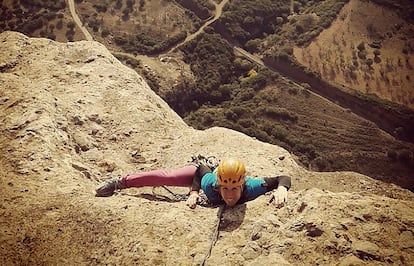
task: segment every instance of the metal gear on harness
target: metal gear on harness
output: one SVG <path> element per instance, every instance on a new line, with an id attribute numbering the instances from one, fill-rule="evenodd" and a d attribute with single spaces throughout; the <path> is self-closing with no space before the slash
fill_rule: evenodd
<path id="1" fill-rule="evenodd" d="M 213 171 L 218 167 L 220 160 L 215 156 L 205 156 L 200 154 L 196 156 L 192 156 L 191 159 L 190 163 L 191 163 L 197 166 L 204 165 L 208 167 Z"/>
<path id="2" fill-rule="evenodd" d="M 165 186 L 159 186 L 161 187 L 171 194 L 171 197 L 168 198 L 173 202 L 185 201 L 188 199 L 189 195 L 187 194 L 179 194 L 175 193 L 167 187 Z M 204 207 L 210 207 L 211 205 L 206 195 L 201 191 L 201 192 L 199 195 L 199 199 L 197 203 L 197 204 Z M 153 187 L 152 190 L 153 195 L 157 195 L 156 191 L 154 190 L 158 187 Z"/>

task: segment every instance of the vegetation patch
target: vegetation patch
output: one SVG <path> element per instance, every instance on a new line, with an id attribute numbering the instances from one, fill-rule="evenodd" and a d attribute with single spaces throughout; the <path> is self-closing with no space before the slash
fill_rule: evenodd
<path id="1" fill-rule="evenodd" d="M 301 164 L 309 169 L 325 171 L 348 170 L 360 172 L 375 178 L 391 180 L 398 172 L 399 184 L 403 184 L 406 177 L 412 177 L 413 146 L 386 136 L 375 125 L 357 117 L 348 109 L 343 109 L 330 103 L 311 92 L 315 84 L 309 80 L 317 80 L 320 85 L 322 78 L 344 88 L 345 93 L 351 93 L 346 88 L 361 88 L 356 94 L 368 104 L 375 103 L 390 111 L 383 115 L 396 111 L 408 117 L 411 113 L 382 100 L 387 93 L 392 94 L 391 101 L 398 103 L 412 103 L 409 91 L 399 90 L 393 93 L 393 88 L 399 88 L 411 83 L 413 46 L 410 37 L 411 28 L 406 23 L 413 14 L 408 0 L 340 1 L 329 0 L 295 1 L 292 7 L 288 1 L 250 0 L 228 1 L 221 17 L 196 38 L 180 46 L 180 51 L 159 58 L 154 56 L 168 51 L 202 26 L 203 22 L 212 16 L 213 5 L 209 1 L 193 0 L 189 1 L 147 0 L 76 0 L 76 10 L 84 25 L 96 40 L 108 47 L 119 59 L 142 75 L 154 90 L 158 93 L 192 126 L 202 129 L 214 126 L 222 126 L 234 129 L 266 142 L 281 146 L 293 153 Z M 36 1 L 30 6 L 27 1 L 2 1 L 0 25 L 2 29 L 21 31 L 30 36 L 45 37 L 62 41 L 74 41 L 84 39 L 71 17 L 65 1 Z M 234 54 L 233 47 L 234 43 L 262 58 L 269 57 L 279 59 L 312 79 L 302 80 L 300 86 L 277 73 Z M 165 82 L 159 72 L 138 60 L 142 54 L 151 55 L 154 61 L 168 58 L 182 62 L 181 57 L 191 68 L 191 73 L 184 73 L 184 69 L 172 64 L 170 70 L 178 79 L 173 82 Z M 360 18 L 371 19 L 370 14 L 362 15 L 365 10 L 374 11 L 378 8 L 382 13 L 375 15 L 370 23 L 361 24 Z M 395 130 L 395 136 L 404 134 L 408 124 L 401 123 Z M 389 16 L 391 7 L 399 17 L 407 20 L 394 22 Z M 356 3 L 360 5 L 346 14 L 342 12 Z M 354 37 L 343 34 L 343 32 L 354 33 Z M 121 52 L 126 52 L 131 56 L 124 56 Z M 344 32 L 337 24 L 346 28 Z M 384 21 L 390 28 L 383 26 Z"/>

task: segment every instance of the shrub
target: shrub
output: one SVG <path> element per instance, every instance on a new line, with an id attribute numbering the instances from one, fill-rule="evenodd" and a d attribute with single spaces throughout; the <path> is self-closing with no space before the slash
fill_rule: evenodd
<path id="1" fill-rule="evenodd" d="M 140 10 L 142 8 L 143 9 L 145 5 L 145 0 L 140 0 L 139 3 Z"/>
<path id="2" fill-rule="evenodd" d="M 46 37 L 52 40 L 56 40 L 56 35 L 52 32 L 50 32 L 46 34 Z"/>
<path id="3" fill-rule="evenodd" d="M 245 87 L 251 87 L 256 91 L 263 89 L 267 84 L 267 77 L 263 74 L 260 72 L 256 74 L 244 80 L 243 79 L 242 86 Z"/>
<path id="4" fill-rule="evenodd" d="M 350 70 L 349 73 L 349 77 L 354 80 L 357 80 L 357 75 L 354 71 Z"/>
<path id="5" fill-rule="evenodd" d="M 123 16 L 122 14 L 121 19 L 125 22 L 129 20 L 130 18 L 129 13 L 123 13 Z"/>
<path id="6" fill-rule="evenodd" d="M 98 11 L 96 12 L 105 13 L 107 10 L 107 6 L 104 4 L 94 4 L 93 7 Z"/>
<path id="7" fill-rule="evenodd" d="M 221 99 L 226 100 L 230 99 L 230 97 L 231 93 L 234 88 L 232 85 L 228 84 L 223 84 L 225 85 L 220 85 L 219 89 L 218 87 L 219 96 Z"/>
<path id="8" fill-rule="evenodd" d="M 240 94 L 240 100 L 243 101 L 247 101 L 251 99 L 255 96 L 255 93 L 253 89 L 252 88 L 248 88 L 246 89 L 242 89 L 244 90 L 240 91 L 239 96 Z"/>
<path id="9" fill-rule="evenodd" d="M 248 110 L 247 109 L 240 106 L 234 106 L 229 109 L 233 112 L 239 117 L 243 116 L 244 114 L 248 114 Z"/>
<path id="10" fill-rule="evenodd" d="M 114 9 L 121 9 L 122 7 L 122 0 L 117 0 L 117 1 L 114 7 L 116 8 Z"/>
<path id="11" fill-rule="evenodd" d="M 240 119 L 238 122 L 242 127 L 246 128 L 250 128 L 255 127 L 256 123 L 255 122 L 252 118 L 242 118 L 244 119 Z"/>
<path id="12" fill-rule="evenodd" d="M 359 51 L 358 54 L 358 58 L 362 59 L 360 60 L 365 60 L 366 58 L 367 53 L 366 52 L 365 50 L 361 50 L 363 51 Z"/>
<path id="13" fill-rule="evenodd" d="M 271 106 L 265 106 L 267 107 L 262 107 L 258 109 L 259 113 L 261 113 L 269 118 L 286 120 L 290 121 L 295 122 L 298 120 L 298 117 L 296 113 L 291 112 L 284 108 L 282 108 Z"/>
<path id="14" fill-rule="evenodd" d="M 131 7 L 135 4 L 135 0 L 127 0 L 126 3 L 128 7 L 133 8 Z"/>
<path id="15" fill-rule="evenodd" d="M 258 122 L 258 123 L 263 131 L 265 131 L 268 135 L 272 135 L 272 132 L 274 125 L 275 124 L 268 120 L 262 120 Z"/>
<path id="16" fill-rule="evenodd" d="M 276 17 L 276 24 L 280 25 L 284 23 L 284 21 L 283 17 Z"/>
<path id="17" fill-rule="evenodd" d="M 271 137 L 264 131 L 260 130 L 256 128 L 252 131 L 252 135 L 253 135 L 258 139 L 264 142 L 271 142 Z"/>
<path id="18" fill-rule="evenodd" d="M 398 152 L 395 150 L 388 150 L 387 153 L 387 157 L 391 159 L 392 161 L 396 161 L 398 157 Z"/>
<path id="19" fill-rule="evenodd" d="M 103 38 L 107 37 L 110 33 L 111 32 L 107 29 L 103 29 L 101 33 L 101 35 Z"/>
<path id="20" fill-rule="evenodd" d="M 251 69 L 252 69 L 253 65 L 251 62 L 245 59 L 240 58 L 236 58 L 234 61 L 234 64 L 236 68 L 241 70 L 243 71 L 247 71 Z"/>
<path id="21" fill-rule="evenodd" d="M 128 41 L 127 39 L 121 36 L 115 36 L 114 39 L 114 41 L 116 44 L 121 46 L 127 43 Z"/>
<path id="22" fill-rule="evenodd" d="M 209 113 L 207 113 L 203 116 L 203 120 L 202 124 L 207 127 L 210 126 L 211 126 L 211 125 L 214 121 L 214 120 L 213 116 Z"/>
<path id="23" fill-rule="evenodd" d="M 316 155 L 315 146 L 314 145 L 310 143 L 306 143 L 302 141 L 298 141 L 300 142 L 296 143 L 295 148 L 300 152 L 304 154 L 307 154 L 308 158 L 313 159 L 317 156 Z"/>
<path id="24" fill-rule="evenodd" d="M 400 161 L 404 163 L 408 163 L 411 159 L 412 157 L 412 153 L 411 151 L 407 149 L 402 149 L 404 150 L 401 150 L 398 156 Z"/>
<path id="25" fill-rule="evenodd" d="M 286 140 L 287 136 L 288 136 L 289 132 L 286 128 L 280 125 L 275 125 L 271 130 L 271 135 L 277 139 L 282 141 Z"/>
<path id="26" fill-rule="evenodd" d="M 70 20 L 67 24 L 67 26 L 68 28 L 73 30 L 74 29 L 76 25 L 75 22 L 71 21 Z"/>
<path id="27" fill-rule="evenodd" d="M 364 51 L 365 50 L 365 46 L 364 42 L 361 42 L 357 47 L 358 50 L 360 51 Z"/>
<path id="28" fill-rule="evenodd" d="M 56 25 L 57 30 L 58 29 L 62 29 L 63 25 L 63 22 L 61 18 L 60 21 L 59 19 Z"/>
<path id="29" fill-rule="evenodd" d="M 290 95 L 297 95 L 298 93 L 298 88 L 296 87 L 289 87 L 288 92 Z"/>
<path id="30" fill-rule="evenodd" d="M 311 86 L 307 83 L 302 83 L 300 84 L 304 89 L 309 90 L 311 89 Z"/>
<path id="31" fill-rule="evenodd" d="M 309 98 L 311 95 L 311 91 L 307 89 L 303 89 L 302 91 L 301 89 L 302 94 L 307 98 Z"/>
<path id="32" fill-rule="evenodd" d="M 232 110 L 231 109 L 227 109 L 224 114 L 225 114 L 226 119 L 233 121 L 236 121 L 238 119 L 238 115 Z"/>
<path id="33" fill-rule="evenodd" d="M 358 61 L 356 60 L 358 59 L 354 59 L 353 62 L 353 66 L 358 67 L 359 65 Z"/>
<path id="34" fill-rule="evenodd" d="M 259 47 L 262 42 L 262 40 L 260 39 L 253 39 L 248 41 L 247 41 L 245 45 L 247 50 L 251 51 L 252 52 L 257 52 Z"/>
<path id="35" fill-rule="evenodd" d="M 318 171 L 323 171 L 328 169 L 330 165 L 329 161 L 326 159 L 322 157 L 318 157 L 311 162 L 316 166 Z"/>
<path id="36" fill-rule="evenodd" d="M 74 40 L 74 36 L 73 32 L 67 31 L 66 34 L 66 38 L 69 40 L 67 41 L 73 42 Z"/>
<path id="37" fill-rule="evenodd" d="M 373 63 L 373 59 L 369 58 L 367 60 L 366 58 L 366 63 L 368 66 L 368 67 L 372 68 L 371 67 Z"/>

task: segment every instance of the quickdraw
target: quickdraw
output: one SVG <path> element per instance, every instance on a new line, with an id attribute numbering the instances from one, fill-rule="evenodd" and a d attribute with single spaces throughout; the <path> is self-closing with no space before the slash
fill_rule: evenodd
<path id="1" fill-rule="evenodd" d="M 217 168 L 220 161 L 216 156 L 206 156 L 199 154 L 199 155 L 191 157 L 191 163 L 199 165 L 205 165 L 207 166 L 213 171 Z"/>
<path id="2" fill-rule="evenodd" d="M 159 186 L 161 187 L 171 194 L 171 197 L 167 197 L 173 202 L 185 201 L 188 199 L 189 195 L 187 194 L 179 194 L 175 193 L 165 186 Z M 201 191 L 201 192 L 199 195 L 198 205 L 206 207 L 210 207 L 211 205 L 208 200 L 207 196 Z M 156 191 L 154 190 L 158 187 L 153 187 L 152 189 L 152 193 L 153 195 L 157 195 Z"/>

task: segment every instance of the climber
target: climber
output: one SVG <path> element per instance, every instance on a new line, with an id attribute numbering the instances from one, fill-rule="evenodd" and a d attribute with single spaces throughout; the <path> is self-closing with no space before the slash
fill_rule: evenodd
<path id="1" fill-rule="evenodd" d="M 291 178 L 287 176 L 281 176 L 265 178 L 258 178 L 246 177 L 245 165 L 242 161 L 235 159 L 226 159 L 215 165 L 202 162 L 199 161 L 178 169 L 166 170 L 156 170 L 134 174 L 130 174 L 118 179 L 111 179 L 99 187 L 96 191 L 96 196 L 101 197 L 111 196 L 117 190 L 133 187 L 158 186 L 164 185 L 169 186 L 191 187 L 191 191 L 186 203 L 191 208 L 195 208 L 200 198 L 200 189 L 202 189 L 207 197 L 210 204 L 217 205 L 225 203 L 228 206 L 232 206 L 252 200 L 268 192 L 272 192 L 269 202 L 273 201 L 276 207 L 280 208 L 284 206 L 287 200 L 287 192 L 291 185 Z"/>

